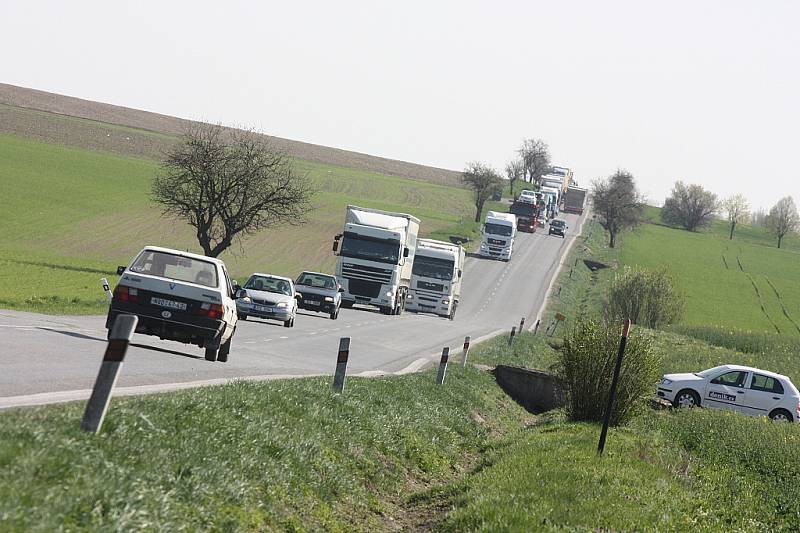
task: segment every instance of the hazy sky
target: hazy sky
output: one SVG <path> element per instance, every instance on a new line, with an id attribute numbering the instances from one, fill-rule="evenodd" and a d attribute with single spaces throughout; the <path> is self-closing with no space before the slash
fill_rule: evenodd
<path id="1" fill-rule="evenodd" d="M 768 207 L 788 193 L 800 204 L 800 172 L 796 163 L 800 138 L 800 2 L 791 1 L 547 2 L 375 2 L 226 2 L 74 1 L 0 0 L 0 81 L 90 99 L 184 117 L 255 127 L 274 135 L 458 170 L 469 160 L 482 160 L 502 170 L 525 136 L 546 139 L 557 164 L 572 167 L 582 185 L 622 167 L 632 172 L 649 199 L 660 203 L 676 179 L 702 184 L 722 197 L 737 192 L 746 193 L 754 207 Z"/>

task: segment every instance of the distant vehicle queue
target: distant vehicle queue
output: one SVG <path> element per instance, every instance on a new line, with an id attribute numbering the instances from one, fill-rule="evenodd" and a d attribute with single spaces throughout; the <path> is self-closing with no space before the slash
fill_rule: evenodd
<path id="1" fill-rule="evenodd" d="M 335 274 L 304 271 L 296 279 L 257 271 L 241 286 L 231 278 L 223 261 L 197 254 L 153 246 L 146 246 L 128 266 L 118 266 L 119 281 L 113 292 L 106 321 L 109 337 L 117 316 L 128 313 L 139 317 L 135 332 L 203 347 L 206 360 L 227 362 L 238 321 L 253 318 L 278 321 L 288 328 L 293 327 L 299 310 L 323 313 L 333 320 L 337 320 L 341 308 L 349 308 L 356 304 L 374 306 L 387 315 L 399 315 L 405 310 L 435 314 L 453 320 L 460 302 L 466 253 L 461 244 L 429 239 L 418 239 L 420 220 L 411 215 L 348 205 L 343 231 L 334 238 L 332 249 L 337 258 Z M 522 191 L 508 213 L 489 211 L 481 228 L 480 256 L 507 261 L 511 260 L 517 230 L 533 232 L 542 219 L 551 221 L 551 232 L 564 236 L 565 222 L 555 219 L 562 193 L 574 189 L 564 185 L 571 175 L 567 168 L 566 173 L 552 176 L 552 187 L 543 187 L 538 191 Z M 586 197 L 573 194 L 573 205 L 581 204 Z"/>

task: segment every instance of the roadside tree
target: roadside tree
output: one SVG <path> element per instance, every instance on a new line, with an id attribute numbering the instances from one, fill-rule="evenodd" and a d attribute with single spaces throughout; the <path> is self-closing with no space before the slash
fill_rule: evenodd
<path id="1" fill-rule="evenodd" d="M 551 159 L 548 146 L 546 142 L 540 139 L 523 139 L 522 146 L 518 149 L 518 153 L 523 164 L 523 179 L 531 183 L 539 181 L 542 175 L 546 174 L 551 167 Z"/>
<path id="2" fill-rule="evenodd" d="M 667 198 L 661 211 L 661 219 L 668 224 L 682 227 L 689 231 L 695 231 L 710 224 L 719 209 L 719 204 L 716 195 L 695 184 L 686 186 L 682 181 L 677 181 L 674 186 L 671 195 Z"/>
<path id="3" fill-rule="evenodd" d="M 273 148 L 264 137 L 251 130 L 237 130 L 225 128 L 218 124 L 198 124 L 184 134 L 182 142 L 167 154 L 160 170 L 153 182 L 151 192 L 153 200 L 162 206 L 164 214 L 182 218 L 196 229 L 196 237 L 206 256 L 217 257 L 237 240 L 261 230 L 283 224 L 304 224 L 313 192 L 308 178 L 295 172 L 290 159 L 286 154 Z"/>
<path id="4" fill-rule="evenodd" d="M 523 179 L 525 170 L 523 161 L 520 159 L 516 159 L 508 162 L 505 168 L 506 176 L 510 183 L 510 192 L 513 199 L 514 196 L 514 186 L 516 181 Z"/>
<path id="5" fill-rule="evenodd" d="M 735 228 L 737 224 L 746 222 L 750 217 L 749 205 L 743 194 L 736 194 L 724 200 L 722 205 L 727 214 L 728 221 L 730 225 L 730 235 L 729 237 L 732 241 L 734 234 Z"/>
<path id="6" fill-rule="evenodd" d="M 619 170 L 608 178 L 597 180 L 593 183 L 592 202 L 594 212 L 598 216 L 600 225 L 609 233 L 609 247 L 614 248 L 618 234 L 622 231 L 634 227 L 641 222 L 644 200 L 636 188 L 633 177 L 628 171 Z"/>
<path id="7" fill-rule="evenodd" d="M 462 181 L 470 187 L 474 193 L 474 200 L 476 209 L 475 222 L 480 222 L 483 208 L 486 201 L 495 193 L 502 191 L 503 185 L 503 179 L 495 170 L 479 162 L 470 162 L 462 174 Z"/>
<path id="8" fill-rule="evenodd" d="M 787 196 L 779 200 L 776 205 L 772 207 L 766 219 L 767 228 L 778 238 L 778 248 L 781 248 L 782 241 L 785 236 L 790 233 L 796 231 L 800 228 L 800 217 L 796 206 L 791 196 Z"/>

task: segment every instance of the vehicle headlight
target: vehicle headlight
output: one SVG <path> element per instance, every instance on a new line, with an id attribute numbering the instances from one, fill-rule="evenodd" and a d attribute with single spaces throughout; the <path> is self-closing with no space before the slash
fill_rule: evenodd
<path id="1" fill-rule="evenodd" d="M 414 295 L 413 294 L 409 294 L 407 297 L 408 300 L 412 300 L 414 299 Z"/>
<path id="2" fill-rule="evenodd" d="M 251 303 L 251 300 L 249 296 L 242 297 L 244 298 L 239 299 L 239 301 L 244 303 L 249 304 Z"/>
<path id="3" fill-rule="evenodd" d="M 444 298 L 446 299 L 442 299 L 441 303 L 445 305 L 448 305 L 450 302 L 449 298 Z"/>
<path id="4" fill-rule="evenodd" d="M 333 297 L 328 296 L 324 298 L 324 301 L 328 302 L 332 302 L 334 301 Z"/>
<path id="5" fill-rule="evenodd" d="M 277 309 L 278 308 L 285 308 L 287 307 L 287 303 L 285 302 L 280 302 L 276 304 Z"/>
<path id="6" fill-rule="evenodd" d="M 393 295 L 392 291 L 387 291 L 385 295 L 387 298 L 391 298 Z"/>
<path id="7" fill-rule="evenodd" d="M 660 382 L 661 385 L 668 385 L 672 383 L 672 380 L 665 378 L 662 377 L 661 381 Z"/>

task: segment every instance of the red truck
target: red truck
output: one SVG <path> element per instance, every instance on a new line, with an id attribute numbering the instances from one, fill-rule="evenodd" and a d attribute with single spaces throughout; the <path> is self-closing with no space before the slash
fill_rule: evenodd
<path id="1" fill-rule="evenodd" d="M 533 203 L 515 201 L 510 207 L 509 212 L 517 216 L 517 229 L 521 231 L 533 233 L 536 229 L 540 212 L 540 207 Z"/>

